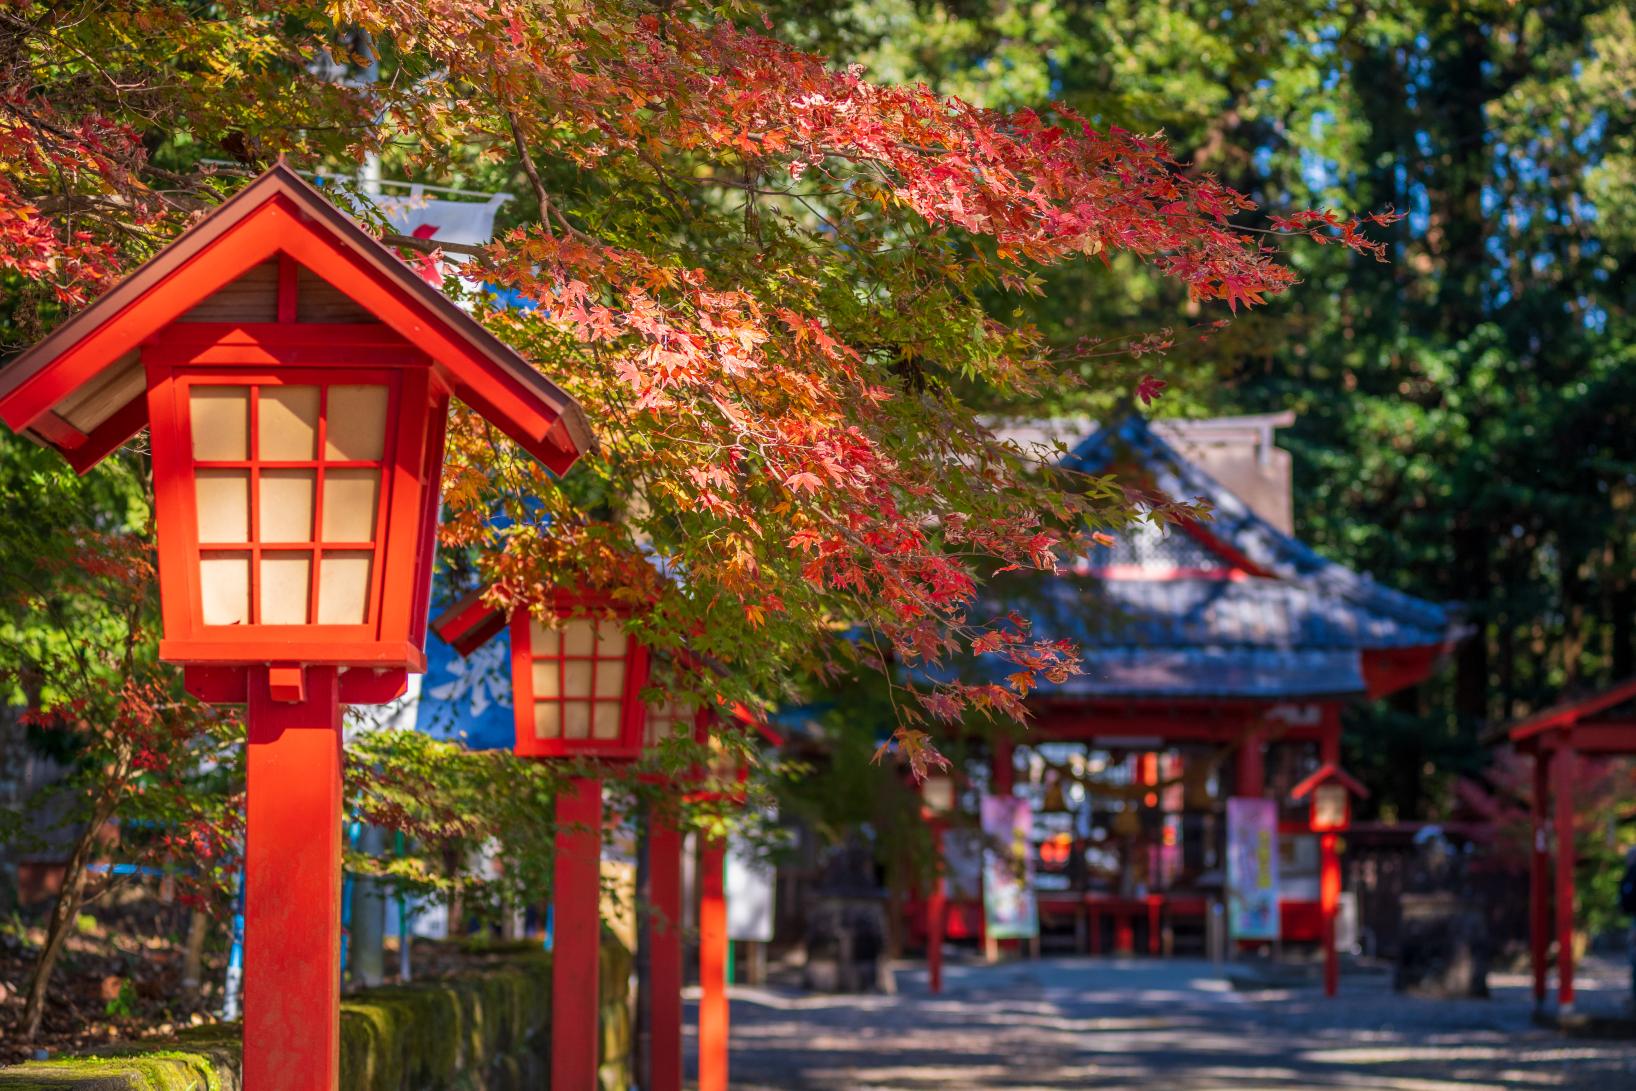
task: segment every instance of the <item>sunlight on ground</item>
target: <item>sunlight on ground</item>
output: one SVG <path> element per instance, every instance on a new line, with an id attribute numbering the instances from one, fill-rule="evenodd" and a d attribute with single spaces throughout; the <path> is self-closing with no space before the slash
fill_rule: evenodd
<path id="1" fill-rule="evenodd" d="M 1196 961 L 1047 960 L 957 967 L 946 993 L 932 997 L 912 972 L 898 975 L 905 988 L 898 996 L 817 996 L 769 988 L 733 989 L 733 1086 L 748 1091 L 1060 1091 L 1093 1087 L 1101 1091 L 1497 1091 L 1507 1088 L 1556 1088 L 1591 1091 L 1636 1089 L 1636 1043 L 1576 1044 L 1531 1026 L 1527 989 L 1498 989 L 1494 1000 L 1435 1001 L 1393 995 L 1384 975 L 1347 976 L 1335 1001 L 1313 988 L 1263 993 L 1235 993 L 1215 967 Z"/>

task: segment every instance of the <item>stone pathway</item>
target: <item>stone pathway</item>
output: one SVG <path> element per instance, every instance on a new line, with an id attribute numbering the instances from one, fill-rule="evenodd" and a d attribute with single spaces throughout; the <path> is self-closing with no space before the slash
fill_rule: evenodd
<path id="1" fill-rule="evenodd" d="M 989 966 L 951 966 L 942 996 L 927 993 L 923 970 L 910 966 L 898 972 L 899 995 L 835 996 L 737 986 L 732 993 L 732 1086 L 735 1091 L 855 1091 L 1131 1089 L 1150 1091 L 1232 1091 L 1336 1088 L 1364 1091 L 1501 1091 L 1517 1088 L 1636 1089 L 1636 1042 L 1578 1041 L 1532 1026 L 1525 978 L 1494 974 L 1495 996 L 1488 1001 L 1436 1001 L 1396 997 L 1384 975 L 1347 976 L 1332 1002 L 1314 988 L 1252 994 L 1234 993 L 1210 964 L 1185 960 L 1046 959 Z M 1624 981 L 1613 971 L 1580 980 L 1588 1002 L 1610 1006 Z"/>

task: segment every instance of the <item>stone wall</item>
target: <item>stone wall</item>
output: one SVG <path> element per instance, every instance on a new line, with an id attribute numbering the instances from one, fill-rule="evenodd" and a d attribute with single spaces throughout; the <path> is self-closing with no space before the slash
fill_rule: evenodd
<path id="1" fill-rule="evenodd" d="M 346 1091 L 523 1091 L 545 1085 L 548 1066 L 550 992 L 549 957 L 530 945 L 509 945 L 486 955 L 491 964 L 446 978 L 367 990 L 346 996 L 342 1003 L 341 1086 Z M 239 1026 L 228 1024 L 189 1029 L 170 1039 L 118 1047 L 87 1056 L 56 1059 L 0 1069 L 0 1091 L 71 1089 L 75 1091 L 239 1091 Z M 602 962 L 603 1080 L 605 1091 L 629 1087 L 630 1000 L 628 986 L 632 957 L 627 949 L 610 935 L 605 935 Z"/>

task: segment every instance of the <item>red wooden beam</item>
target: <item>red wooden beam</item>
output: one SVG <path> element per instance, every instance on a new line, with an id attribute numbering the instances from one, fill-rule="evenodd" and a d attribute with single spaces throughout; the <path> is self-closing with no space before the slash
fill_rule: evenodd
<path id="1" fill-rule="evenodd" d="M 244 1086 L 259 1091 L 336 1091 L 339 1075 L 340 920 L 342 799 L 341 722 L 337 670 L 331 666 L 307 668 L 304 701 L 284 704 L 273 699 L 266 670 L 254 671 L 249 679 L 245 872 Z"/>
<path id="2" fill-rule="evenodd" d="M 1556 734 L 1560 737 L 1565 737 L 1573 749 L 1578 753 L 1629 754 L 1636 753 L 1636 724 L 1602 724 L 1581 722 Z"/>
<path id="3" fill-rule="evenodd" d="M 648 926 L 649 953 L 650 1083 L 653 1091 L 681 1091 L 683 1066 L 682 1051 L 682 966 L 681 921 L 682 897 L 681 868 L 682 838 L 673 813 L 658 805 L 651 812 L 648 843 L 648 870 L 651 902 Z"/>
<path id="4" fill-rule="evenodd" d="M 728 940 L 724 883 L 724 842 L 717 838 L 705 839 L 700 853 L 699 964 L 701 995 L 698 1018 L 698 1091 L 728 1091 L 729 1011 L 725 977 Z"/>
<path id="5" fill-rule="evenodd" d="M 1636 678 L 1629 678 L 1595 694 L 1561 703 L 1518 722 L 1507 729 L 1506 733 L 1513 743 L 1521 743 L 1543 733 L 1589 719 L 1599 713 L 1636 698 Z"/>
<path id="6" fill-rule="evenodd" d="M 556 799 L 557 831 L 553 879 L 552 1034 L 550 1086 L 556 1091 L 597 1091 L 599 1042 L 600 858 L 602 812 L 602 788 L 600 779 L 576 776 Z"/>

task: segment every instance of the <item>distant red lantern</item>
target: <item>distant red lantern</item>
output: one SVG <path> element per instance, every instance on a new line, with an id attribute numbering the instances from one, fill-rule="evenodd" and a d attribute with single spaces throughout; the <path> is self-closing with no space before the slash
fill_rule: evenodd
<path id="1" fill-rule="evenodd" d="M 1316 833 L 1334 833 L 1343 831 L 1350 826 L 1352 797 L 1367 798 L 1369 793 L 1363 785 L 1335 764 L 1327 763 L 1294 786 L 1290 797 L 1296 802 L 1309 802 L 1309 828 Z"/>
<path id="2" fill-rule="evenodd" d="M 650 650 L 625 629 L 629 608 L 614 607 L 606 596 L 564 590 L 551 595 L 552 621 L 542 620 L 523 607 L 507 614 L 486 602 L 484 590 L 467 595 L 431 623 L 434 631 L 462 655 L 468 655 L 504 627 L 510 630 L 515 739 L 513 751 L 520 756 L 545 759 L 589 758 L 607 761 L 632 761 L 642 756 L 648 711 L 641 696 L 649 681 Z"/>
<path id="3" fill-rule="evenodd" d="M 1295 802 L 1310 800 L 1309 827 L 1320 836 L 1320 900 L 1325 966 L 1325 995 L 1334 996 L 1338 989 L 1338 954 L 1336 948 L 1335 924 L 1341 888 L 1341 876 L 1338 855 L 1338 834 L 1351 826 L 1351 797 L 1368 798 L 1368 789 L 1332 762 L 1325 764 L 1294 787 L 1290 795 Z"/>
<path id="4" fill-rule="evenodd" d="M 404 691 L 407 672 L 422 670 L 447 412 L 451 398 L 462 400 L 554 471 L 562 472 L 594 444 L 577 405 L 281 162 L 197 223 L 101 298 L 0 370 L 0 419 L 85 472 L 146 427 L 151 443 L 163 630 L 160 656 L 183 665 L 187 689 L 207 701 L 248 704 L 244 1084 L 248 1091 L 335 1089 L 339 1070 L 341 704 L 387 701 Z"/>

